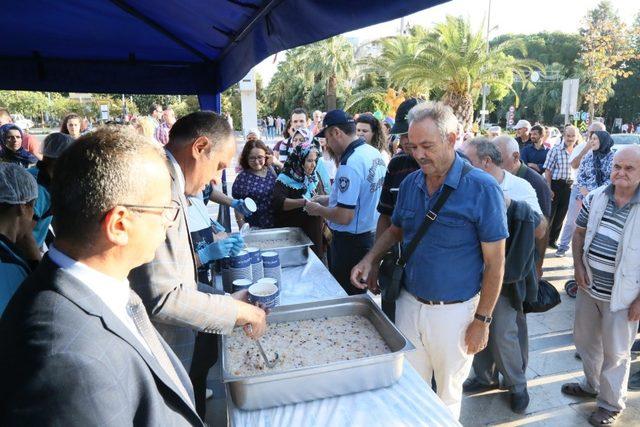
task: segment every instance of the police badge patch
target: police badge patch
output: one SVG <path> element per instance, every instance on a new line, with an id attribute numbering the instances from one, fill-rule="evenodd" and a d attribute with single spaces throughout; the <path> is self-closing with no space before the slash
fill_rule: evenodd
<path id="1" fill-rule="evenodd" d="M 343 193 L 347 191 L 350 185 L 350 180 L 346 177 L 340 177 L 338 182 L 338 186 L 341 192 Z"/>

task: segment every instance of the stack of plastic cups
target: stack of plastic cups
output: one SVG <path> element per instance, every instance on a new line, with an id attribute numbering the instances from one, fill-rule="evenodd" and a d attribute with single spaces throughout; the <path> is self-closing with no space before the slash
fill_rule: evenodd
<path id="1" fill-rule="evenodd" d="M 282 285 L 282 277 L 281 266 L 279 256 L 277 252 L 273 251 L 263 252 L 262 256 L 264 275 L 265 278 L 272 278 L 277 280 L 277 285 L 280 289 Z"/>
<path id="2" fill-rule="evenodd" d="M 250 256 L 251 262 L 252 278 L 253 282 L 256 282 L 264 277 L 263 265 L 260 249 L 251 247 L 246 249 Z"/>
<path id="3" fill-rule="evenodd" d="M 251 260 L 248 251 L 241 251 L 235 256 L 230 257 L 230 277 L 232 282 L 239 279 L 243 279 L 252 280 Z"/>
<path id="4" fill-rule="evenodd" d="M 223 285 L 223 290 L 230 293 L 232 292 L 233 282 L 231 275 L 230 264 L 230 257 L 225 257 L 219 261 Z"/>

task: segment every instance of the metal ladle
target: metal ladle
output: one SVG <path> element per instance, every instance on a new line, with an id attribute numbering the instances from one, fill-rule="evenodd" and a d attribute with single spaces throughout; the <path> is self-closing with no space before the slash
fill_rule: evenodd
<path id="1" fill-rule="evenodd" d="M 255 340 L 257 344 L 262 357 L 263 357 L 265 364 L 268 368 L 272 368 L 276 366 L 279 356 L 278 352 L 274 352 L 275 356 L 273 362 L 270 362 L 263 347 L 259 338 L 256 338 Z M 249 325 L 249 331 L 252 332 L 252 327 L 253 326 Z"/>

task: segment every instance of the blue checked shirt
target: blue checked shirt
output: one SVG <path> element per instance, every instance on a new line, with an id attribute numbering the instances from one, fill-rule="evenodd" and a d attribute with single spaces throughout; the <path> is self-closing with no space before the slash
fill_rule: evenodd
<path id="1" fill-rule="evenodd" d="M 544 170 L 549 170 L 552 176 L 552 180 L 570 180 L 572 171 L 569 159 L 570 155 L 563 141 L 561 141 L 551 148 L 546 158 L 544 165 Z"/>

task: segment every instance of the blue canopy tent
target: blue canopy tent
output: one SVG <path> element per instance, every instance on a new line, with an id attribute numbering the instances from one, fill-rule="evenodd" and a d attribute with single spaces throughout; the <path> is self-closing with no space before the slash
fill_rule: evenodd
<path id="1" fill-rule="evenodd" d="M 220 92 L 238 81 L 256 64 L 273 53 L 326 38 L 348 31 L 404 16 L 449 0 L 185 0 L 56 0 L 4 0 L 2 4 L 3 24 L 0 29 L 0 89 L 45 91 L 144 94 L 198 94 L 201 108 L 220 112 Z"/>

